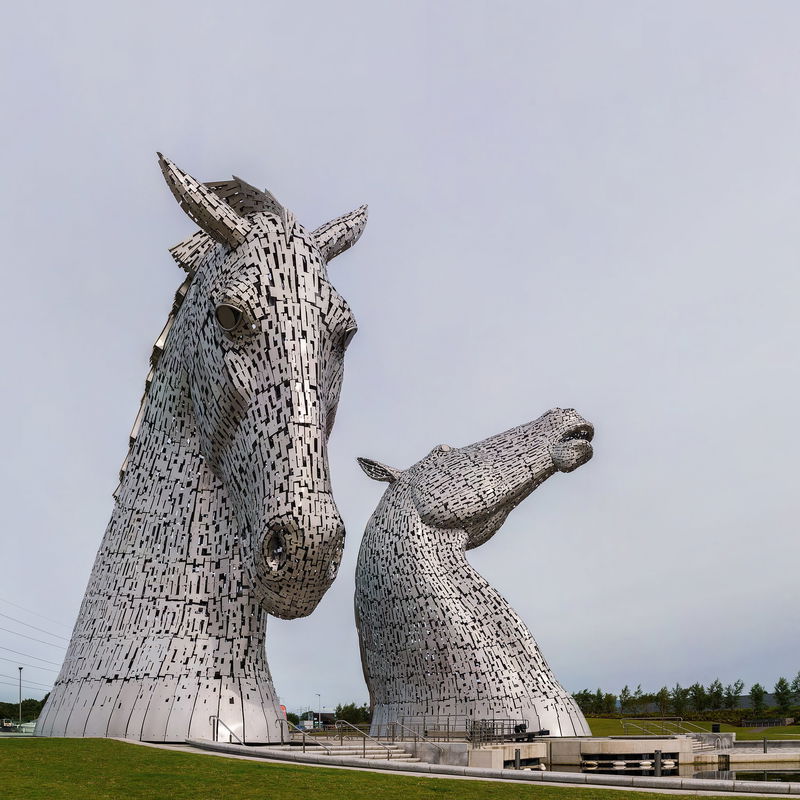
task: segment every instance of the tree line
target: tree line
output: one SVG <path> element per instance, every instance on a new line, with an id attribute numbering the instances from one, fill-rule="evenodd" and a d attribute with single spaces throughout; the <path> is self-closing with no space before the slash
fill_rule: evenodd
<path id="1" fill-rule="evenodd" d="M 685 688 L 678 683 L 672 688 L 664 686 L 656 692 L 644 692 L 640 685 L 633 691 L 626 685 L 616 694 L 604 692 L 599 688 L 595 691 L 584 689 L 572 695 L 586 716 L 599 716 L 618 713 L 629 715 L 641 714 L 654 707 L 661 716 L 670 715 L 683 716 L 688 712 L 700 713 L 723 710 L 734 711 L 740 708 L 745 684 L 740 680 L 724 686 L 717 678 L 707 686 L 697 683 Z M 788 714 L 793 705 L 800 704 L 800 670 L 791 682 L 782 676 L 775 683 L 772 693 L 777 711 L 784 715 Z M 749 695 L 753 713 L 759 715 L 766 711 L 767 690 L 759 682 L 750 686 Z"/>
<path id="2" fill-rule="evenodd" d="M 358 705 L 353 702 L 345 704 L 338 704 L 334 711 L 335 720 L 343 720 L 355 725 L 364 724 L 369 724 L 371 720 L 371 711 L 367 704 Z M 286 716 L 288 721 L 298 726 L 301 720 L 315 720 L 318 715 L 316 711 L 309 710 L 300 715 L 288 712 Z"/>
<path id="3" fill-rule="evenodd" d="M 49 695 L 49 693 L 41 700 L 37 700 L 30 698 L 22 700 L 22 722 L 36 721 Z M 17 702 L 10 703 L 6 702 L 0 702 L 0 719 L 10 719 L 16 724 L 19 719 L 20 704 Z"/>

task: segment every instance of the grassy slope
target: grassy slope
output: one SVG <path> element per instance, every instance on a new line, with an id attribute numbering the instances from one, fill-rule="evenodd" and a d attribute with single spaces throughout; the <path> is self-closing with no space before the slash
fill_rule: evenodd
<path id="1" fill-rule="evenodd" d="M 788 736 L 786 734 L 800 734 L 800 725 L 769 728 L 762 730 L 747 728 L 739 728 L 725 724 L 721 724 L 721 732 L 736 732 L 736 740 L 761 740 L 765 737 L 769 739 L 796 738 L 800 746 L 800 737 Z M 624 735 L 625 732 L 621 720 L 617 719 L 593 718 L 588 718 L 588 722 L 594 736 Z M 698 726 L 706 730 L 711 731 L 711 722 L 693 721 L 691 725 L 691 730 L 695 730 L 694 726 Z M 636 734 L 636 729 L 632 727 L 628 729 L 631 735 Z"/>
<path id="2" fill-rule="evenodd" d="M 576 791 L 574 787 L 551 787 L 405 776 L 347 770 L 264 763 L 154 749 L 116 741 L 97 739 L 0 739 L 0 796 L 9 800 L 217 800 L 224 797 L 239 800 L 282 800 L 318 797 L 353 800 L 403 800 L 433 798 L 441 800 L 482 800 L 527 798 L 531 800 L 569 800 L 576 796 L 583 800 L 649 800 L 656 796 L 643 792 L 619 792 L 603 789 L 583 789 Z M 671 795 L 678 800 L 688 795 Z"/>

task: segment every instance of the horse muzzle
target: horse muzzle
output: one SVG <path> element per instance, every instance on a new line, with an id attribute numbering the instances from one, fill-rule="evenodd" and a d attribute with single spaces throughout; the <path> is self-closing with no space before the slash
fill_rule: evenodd
<path id="1" fill-rule="evenodd" d="M 258 547 L 254 548 L 256 591 L 261 607 L 274 616 L 286 619 L 303 617 L 311 614 L 335 579 L 340 565 L 344 546 L 345 530 L 342 520 L 336 515 L 310 527 L 301 526 L 293 517 L 270 521 Z"/>

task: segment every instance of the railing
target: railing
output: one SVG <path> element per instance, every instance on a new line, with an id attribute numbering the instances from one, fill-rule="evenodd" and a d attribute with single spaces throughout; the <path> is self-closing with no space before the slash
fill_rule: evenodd
<path id="1" fill-rule="evenodd" d="M 288 720 L 284 719 L 279 719 L 275 722 L 281 724 L 281 743 L 284 744 L 283 729 L 283 724 L 285 723 L 287 727 L 287 733 L 291 727 L 297 732 L 302 733 L 302 752 L 306 753 L 306 738 L 307 734 L 306 730 L 295 725 Z M 314 747 L 320 747 L 324 749 L 328 755 L 332 753 L 331 747 L 317 740 L 314 743 Z"/>
<path id="2" fill-rule="evenodd" d="M 726 750 L 731 749 L 732 745 L 732 741 L 730 737 L 724 738 L 720 736 L 714 736 L 714 749 L 721 750 Z"/>
<path id="3" fill-rule="evenodd" d="M 623 730 L 624 735 L 629 735 L 629 729 L 633 728 L 634 732 L 639 731 L 646 736 L 658 735 L 658 733 L 664 734 L 671 733 L 664 730 L 663 725 L 661 731 L 654 731 L 649 725 L 641 725 L 636 722 L 625 720 L 627 721 L 620 720 Z"/>
<path id="4" fill-rule="evenodd" d="M 710 733 L 710 731 L 689 721 L 685 721 L 682 717 L 665 717 L 661 718 L 644 718 L 624 719 L 620 721 L 627 736 L 629 726 L 637 729 L 649 736 L 663 734 L 672 735 L 677 734 Z"/>
<path id="5" fill-rule="evenodd" d="M 390 724 L 393 726 L 393 741 L 394 739 L 394 726 L 399 726 L 401 729 L 409 731 L 415 738 L 415 742 L 414 755 L 416 755 L 416 743 L 420 740 L 430 744 L 437 748 L 442 753 L 444 753 L 444 748 L 433 740 L 425 736 L 420 735 L 419 733 L 399 722 L 396 721 Z"/>
<path id="6" fill-rule="evenodd" d="M 700 750 L 725 750 L 731 748 L 731 742 L 729 737 L 722 737 L 703 727 L 680 717 L 665 717 L 663 718 L 643 718 L 631 720 L 620 720 L 625 735 L 630 735 L 630 727 L 646 736 L 670 735 L 668 736 L 681 735 L 690 736 L 698 742 Z"/>
<path id="7" fill-rule="evenodd" d="M 227 730 L 231 737 L 233 737 L 240 745 L 244 745 L 244 743 L 237 734 L 235 734 L 217 715 L 210 715 L 209 720 L 212 727 L 212 741 L 218 741 L 218 733 L 220 725 Z"/>
<path id="8" fill-rule="evenodd" d="M 402 717 L 392 722 L 371 725 L 372 731 L 380 738 L 403 741 L 405 738 L 404 731 L 415 737 L 420 737 L 430 741 L 448 741 L 452 739 L 461 740 L 465 739 L 467 732 L 468 717 L 455 715 L 432 715 L 434 716 Z"/>
<path id="9" fill-rule="evenodd" d="M 475 720 L 471 715 L 446 715 L 418 716 L 403 716 L 393 722 L 388 722 L 371 725 L 371 732 L 379 738 L 392 741 L 418 737 L 427 741 L 471 741 L 477 732 L 474 723 L 478 723 L 480 738 L 488 740 L 509 740 L 519 735 L 536 735 L 537 731 L 528 731 L 527 721 L 522 719 L 488 718 L 484 720 Z M 407 738 L 406 732 L 413 734 Z"/>
<path id="10" fill-rule="evenodd" d="M 794 723 L 794 718 L 762 719 L 753 718 L 751 719 L 743 719 L 741 722 L 741 727 L 756 727 L 760 728 L 773 727 L 781 727 L 790 725 Z"/>
<path id="11" fill-rule="evenodd" d="M 528 732 L 527 720 L 515 719 L 477 719 L 467 722 L 467 738 L 475 748 L 480 748 L 483 744 L 498 743 L 512 740 L 516 737 L 526 737 L 535 735 L 534 731 Z"/>
<path id="12" fill-rule="evenodd" d="M 342 720 L 335 720 L 335 727 L 339 730 L 340 736 L 340 744 L 343 744 L 343 726 L 347 726 L 362 736 L 362 757 L 366 757 L 366 739 L 369 739 L 387 751 L 387 759 L 391 759 L 392 751 L 387 745 L 375 738 L 365 733 L 365 732 L 349 722 Z"/>

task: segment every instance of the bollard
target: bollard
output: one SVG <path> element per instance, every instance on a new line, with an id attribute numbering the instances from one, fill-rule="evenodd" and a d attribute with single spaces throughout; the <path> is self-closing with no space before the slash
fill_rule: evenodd
<path id="1" fill-rule="evenodd" d="M 654 755 L 654 777 L 662 777 L 662 750 L 655 750 Z"/>
<path id="2" fill-rule="evenodd" d="M 521 770 L 521 751 L 518 747 L 514 752 L 514 770 Z"/>
<path id="3" fill-rule="evenodd" d="M 768 752 L 768 741 L 766 737 L 764 737 L 763 740 L 763 752 L 766 753 Z"/>

